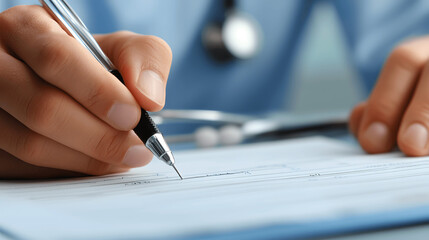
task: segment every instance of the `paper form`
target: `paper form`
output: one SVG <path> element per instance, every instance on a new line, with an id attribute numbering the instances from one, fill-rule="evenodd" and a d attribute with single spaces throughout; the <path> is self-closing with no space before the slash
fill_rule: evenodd
<path id="1" fill-rule="evenodd" d="M 429 158 L 406 158 L 400 153 L 376 155 L 366 155 L 358 147 L 321 137 L 308 138 L 209 150 L 199 150 L 176 153 L 177 165 L 185 179 L 181 181 L 172 168 L 155 159 L 148 167 L 137 169 L 125 174 L 65 180 L 30 182 L 0 182 L 0 227 L 24 239 L 51 239 L 144 238 L 163 238 L 193 236 L 278 224 L 291 224 L 311 222 L 417 206 L 429 205 Z"/>

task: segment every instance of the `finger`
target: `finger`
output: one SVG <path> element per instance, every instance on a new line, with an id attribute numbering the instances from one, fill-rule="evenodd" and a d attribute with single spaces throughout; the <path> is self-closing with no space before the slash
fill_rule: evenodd
<path id="1" fill-rule="evenodd" d="M 29 179 L 27 180 L 34 179 L 63 178 L 68 177 L 80 177 L 84 176 L 83 174 L 62 170 L 35 166 L 22 161 L 10 154 L 5 151 L 0 149 L 0 180 Z"/>
<path id="2" fill-rule="evenodd" d="M 172 60 L 172 53 L 168 44 L 158 37 L 138 35 L 130 32 L 118 32 L 118 33 L 107 35 L 98 35 L 96 38 L 100 45 L 122 74 L 125 82 L 128 88 L 132 93 L 138 102 L 145 110 L 152 111 L 157 111 L 162 109 L 165 103 L 165 91 L 168 77 Z"/>
<path id="3" fill-rule="evenodd" d="M 16 157 L 32 165 L 37 166 L 72 171 L 92 175 L 101 175 L 120 172 L 128 170 L 126 167 L 109 164 L 95 159 L 69 148 L 39 134 L 33 132 L 24 126 L 4 111 L 0 109 L 0 129 L 4 130 L 0 139 L 0 148 L 6 151 Z"/>
<path id="4" fill-rule="evenodd" d="M 41 6 L 20 6 L 10 10 L 0 18 L 1 24 L 9 34 L 3 34 L 2 39 L 9 48 L 11 52 L 28 65 L 44 80 L 66 92 L 96 116 L 117 129 L 126 131 L 134 128 L 140 119 L 140 108 L 129 90 L 124 86 L 111 74 L 82 46 L 77 41 L 66 34 L 56 22 L 52 20 L 48 13 Z"/>
<path id="5" fill-rule="evenodd" d="M 357 137 L 358 130 L 360 125 L 365 108 L 367 104 L 366 102 L 362 102 L 358 104 L 354 107 L 354 108 L 350 114 L 349 121 L 349 129 L 352 134 L 356 137 Z"/>
<path id="6" fill-rule="evenodd" d="M 427 44 L 428 38 L 424 38 L 408 42 L 396 48 L 389 57 L 381 73 L 377 83 L 370 96 L 362 120 L 358 133 L 359 141 L 364 150 L 370 153 L 377 153 L 388 152 L 395 146 L 397 133 L 402 116 L 409 102 L 422 67 L 429 57 L 429 45 Z"/>
<path id="7" fill-rule="evenodd" d="M 398 136 L 398 145 L 402 152 L 411 156 L 423 156 L 429 154 L 429 150 L 428 139 L 429 135 L 428 131 L 429 123 L 429 74 L 429 65 L 427 64 L 418 83 L 413 97 L 409 105 L 401 123 L 401 125 Z"/>
<path id="8" fill-rule="evenodd" d="M 152 158 L 151 154 L 136 135 L 132 131 L 126 132 L 116 130 L 109 126 L 93 115 L 66 94 L 40 80 L 36 75 L 21 62 L 5 54 L 0 54 L 0 62 L 5 64 L 0 64 L 0 79 L 14 80 L 12 81 L 0 81 L 0 107 L 6 111 L 16 119 L 32 130 L 59 143 L 98 160 L 115 165 L 119 165 L 124 164 L 130 167 L 145 166 Z"/>

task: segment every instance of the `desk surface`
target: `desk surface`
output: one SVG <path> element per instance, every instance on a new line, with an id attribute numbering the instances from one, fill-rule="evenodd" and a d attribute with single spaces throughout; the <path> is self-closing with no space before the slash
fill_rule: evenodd
<path id="1" fill-rule="evenodd" d="M 425 225 L 411 226 L 398 228 L 369 232 L 352 234 L 344 236 L 333 237 L 327 238 L 323 238 L 323 240 L 356 240 L 360 239 L 371 240 L 380 240 L 384 239 L 395 240 L 411 239 L 416 240 L 424 240 L 428 239 L 429 233 L 429 224 L 423 224 Z"/>
<path id="2" fill-rule="evenodd" d="M 317 238 L 315 239 L 332 240 L 355 240 L 360 239 L 375 240 L 388 239 L 392 240 L 415 239 L 420 239 L 424 240 L 428 239 L 429 233 L 429 223 L 425 224 L 406 226 L 395 228 L 383 229 L 372 231 L 357 233 L 353 233 L 345 235 L 329 237 L 325 238 Z M 332 131 L 333 130 L 318 132 L 316 133 L 319 134 L 337 139 L 356 145 L 358 144 L 353 136 L 350 135 L 347 130 L 343 129 Z M 179 147 L 179 149 L 188 149 L 194 147 L 191 143 L 187 145 L 183 145 L 186 147 Z M 308 132 L 303 134 L 303 136 L 306 136 L 314 134 L 314 132 L 308 133 Z M 296 138 L 296 135 L 292 136 Z"/>
<path id="3" fill-rule="evenodd" d="M 427 216 L 429 215 L 429 209 L 426 209 L 426 211 L 423 211 L 419 208 L 415 209 L 404 209 L 403 213 L 404 212 L 408 214 L 401 214 L 394 211 L 393 213 L 389 212 L 384 213 L 380 215 L 381 214 L 376 214 L 373 216 L 369 216 L 369 218 L 359 218 L 358 214 L 354 219 L 352 215 L 350 218 L 346 216 L 345 219 L 341 219 L 340 221 L 334 219 L 331 221 L 327 221 L 322 224 L 317 225 L 318 221 L 314 222 L 314 227 L 310 226 L 303 226 L 298 224 L 294 225 L 290 225 L 290 229 L 284 227 L 284 226 L 280 225 L 276 227 L 276 225 L 264 232 L 262 232 L 259 235 L 261 238 L 269 236 L 269 234 L 273 234 L 273 238 L 274 237 L 276 232 L 279 233 L 277 236 L 281 236 L 280 233 L 291 234 L 290 237 L 296 236 L 300 236 L 299 234 L 300 232 L 302 237 L 307 236 L 307 237 L 314 236 L 314 237 L 321 236 L 329 236 L 328 234 L 336 234 L 333 230 L 334 228 L 338 228 L 340 225 L 344 229 L 343 233 L 345 233 L 348 235 L 334 237 L 333 235 L 330 239 L 363 239 L 361 238 L 368 239 L 404 239 L 405 237 L 409 238 L 411 235 L 413 239 L 417 239 L 420 238 L 425 239 L 429 232 L 429 226 L 423 225 L 415 226 L 403 227 L 395 229 L 387 229 L 378 231 L 377 228 L 383 229 L 384 228 L 391 226 L 401 226 L 409 224 L 412 222 L 419 224 L 427 220 Z M 294 156 L 296 156 L 292 153 L 296 152 L 297 156 L 295 159 L 297 164 L 302 167 L 306 167 L 298 164 L 302 164 L 306 163 L 307 165 L 305 166 L 315 166 L 314 164 L 319 165 L 317 164 L 321 164 L 325 167 L 328 167 L 327 173 L 332 170 L 331 165 L 329 164 L 333 164 L 333 160 L 335 160 L 337 156 L 332 156 L 329 154 L 336 154 L 342 151 L 343 150 L 347 150 L 346 152 L 342 152 L 342 154 L 351 153 L 347 151 L 350 148 L 354 152 L 353 148 L 347 147 L 347 146 L 343 144 L 339 144 L 342 146 L 338 146 L 338 143 L 321 139 L 317 139 L 311 140 L 310 138 L 309 142 L 307 142 L 299 143 L 299 141 L 294 143 L 296 145 L 287 145 L 287 146 L 282 144 L 276 147 L 275 144 L 271 144 L 267 145 L 263 145 L 259 146 L 260 150 L 254 148 L 257 146 L 253 146 L 250 150 L 250 148 L 245 149 L 250 153 L 248 154 L 254 154 L 260 151 L 262 147 L 265 152 L 268 148 L 272 150 L 272 151 L 276 149 L 281 147 L 281 151 L 286 151 L 290 154 Z M 45 237 L 46 231 L 43 231 L 43 227 L 46 227 L 46 223 L 45 225 L 42 221 L 36 220 L 35 222 L 34 219 L 39 219 L 41 214 L 39 214 L 39 210 L 43 212 L 46 216 L 46 222 L 51 222 L 51 220 L 57 217 L 57 213 L 58 213 L 60 209 L 65 215 L 66 217 L 70 210 L 74 213 L 71 215 L 74 216 L 73 214 L 75 214 L 77 210 L 81 211 L 82 205 L 83 203 L 84 207 L 83 210 L 88 210 L 95 211 L 92 213 L 98 213 L 94 215 L 95 214 L 89 213 L 89 215 L 81 215 L 84 216 L 89 216 L 96 217 L 96 215 L 103 212 L 105 208 L 101 207 L 104 206 L 110 206 L 112 205 L 110 200 L 108 201 L 104 198 L 105 204 L 100 206 L 97 206 L 101 204 L 99 200 L 103 200 L 97 198 L 96 205 L 92 204 L 91 203 L 91 202 L 86 199 L 82 199 L 80 200 L 80 204 L 75 202 L 76 199 L 73 199 L 73 201 L 66 201 L 63 199 L 66 204 L 67 202 L 67 209 L 62 209 L 64 208 L 63 204 L 59 203 L 58 204 L 57 198 L 55 201 L 51 201 L 49 205 L 49 208 L 53 208 L 52 212 L 50 212 L 52 216 L 49 215 L 49 212 L 46 213 L 42 211 L 44 210 L 39 208 L 35 209 L 33 205 L 31 205 L 27 206 L 31 209 L 32 209 L 36 212 L 30 213 L 35 217 L 33 218 L 30 217 L 26 219 L 27 223 L 23 225 L 23 221 L 26 222 L 21 218 L 16 218 L 18 217 L 13 218 L 16 212 L 13 208 L 9 209 L 5 209 L 3 213 L 4 215 L 2 216 L 7 216 L 9 217 L 3 219 L 4 222 L 1 224 L 5 224 L 5 226 L 8 226 L 8 224 L 13 228 L 21 228 L 14 232 L 26 232 L 30 231 L 28 229 L 34 228 L 32 229 L 37 232 L 38 231 L 40 232 L 40 236 Z M 115 179 L 103 179 L 103 181 L 99 181 L 96 179 L 92 182 L 87 180 L 87 179 L 83 182 L 79 183 L 85 185 L 90 184 L 94 184 L 94 186 L 85 186 L 88 187 L 90 191 L 91 189 L 91 193 L 95 190 L 102 190 L 106 187 L 107 182 L 105 181 L 119 181 L 117 185 L 113 184 L 113 188 L 114 187 L 118 186 L 118 184 L 122 187 L 123 187 L 123 183 L 129 183 L 129 177 L 134 177 L 129 175 L 127 179 L 126 175 L 121 178 Z M 307 191 L 315 184 L 312 183 L 316 180 L 313 180 L 309 181 L 296 181 L 294 185 L 290 188 L 293 189 L 300 189 L 300 190 L 299 194 L 288 194 L 285 199 L 286 200 L 290 200 L 291 195 L 292 196 L 308 196 L 308 194 L 305 194 L 304 190 Z M 378 201 L 374 201 L 374 199 L 371 199 L 371 201 L 363 201 L 357 200 L 355 195 L 351 195 L 351 198 L 349 195 L 349 200 L 353 200 L 353 203 L 356 202 L 356 204 L 364 207 L 368 206 L 372 206 L 374 209 L 382 211 L 383 208 L 388 201 L 387 200 L 386 202 L 384 198 L 378 199 L 381 200 L 377 202 L 382 203 L 378 205 L 374 204 Z M 307 162 L 301 160 L 305 159 L 305 155 L 307 151 L 303 151 L 303 149 L 312 149 L 312 153 L 310 154 L 315 154 L 318 156 L 324 156 L 327 158 L 324 160 L 330 160 L 322 164 L 322 163 L 318 162 L 314 162 L 315 158 L 311 160 L 313 161 Z M 127 189 L 119 189 L 124 191 L 127 190 L 131 195 L 131 189 L 133 193 L 138 190 L 140 191 L 140 195 L 144 193 L 145 193 L 146 195 L 147 191 L 151 191 L 150 186 L 158 188 L 160 186 L 168 187 L 161 184 L 167 184 L 169 183 L 161 182 L 156 182 L 154 178 L 152 184 L 160 183 L 157 185 L 146 185 L 143 187 L 136 189 L 137 188 Z M 189 166 L 193 166 L 198 163 L 200 163 L 200 158 L 202 157 L 205 159 L 210 159 L 210 156 L 214 155 L 213 151 L 209 151 L 211 152 L 206 152 L 204 156 L 200 155 L 202 154 L 194 156 L 196 158 L 191 158 L 192 156 L 188 154 L 196 154 L 194 153 L 188 153 L 186 160 L 187 159 L 193 162 L 188 162 Z M 403 182 L 402 178 L 403 177 L 399 178 L 395 175 L 392 175 L 390 179 L 393 180 L 388 182 L 388 185 L 382 186 L 374 190 L 380 189 L 384 189 L 383 190 L 392 186 L 392 187 L 396 187 L 396 184 L 392 184 L 396 181 L 396 183 L 407 183 L 408 181 Z M 366 185 L 368 188 L 372 188 L 373 182 L 381 181 L 383 181 L 386 179 L 383 175 L 379 175 L 380 171 L 376 171 L 371 174 L 374 178 L 371 178 L 371 181 Z M 329 199 L 325 199 L 327 203 L 333 203 L 327 206 L 324 205 L 323 207 L 318 209 L 322 209 L 322 211 L 326 211 L 329 207 L 329 206 L 337 208 L 339 204 L 341 206 L 342 206 L 342 202 L 341 202 L 337 203 L 331 201 L 337 199 L 338 195 L 334 195 L 331 196 L 331 200 Z M 148 213 L 149 211 L 149 215 L 141 214 L 137 213 L 133 214 L 137 217 L 134 219 L 140 219 L 144 217 L 150 216 L 150 209 L 131 208 L 133 209 L 133 213 L 137 210 L 139 209 L 144 212 L 141 213 Z M 250 174 L 250 175 L 244 173 L 244 175 L 239 178 L 234 178 L 231 180 L 240 180 L 245 178 L 247 179 L 250 177 L 254 178 L 260 176 L 256 170 L 254 172 L 251 167 L 250 170 L 247 171 L 253 171 L 254 175 Z M 100 225 L 100 226 L 96 224 L 100 218 L 106 219 L 102 215 L 97 217 L 100 217 L 98 218 L 93 218 L 91 222 L 88 218 L 89 223 L 94 223 L 95 228 L 96 227 L 100 227 L 100 229 L 103 229 L 103 234 L 106 230 L 104 224 Z M 156 176 L 158 176 L 158 172 L 161 176 L 164 174 L 168 174 L 164 176 L 168 178 L 170 172 L 165 170 L 167 172 L 165 173 L 163 172 L 165 168 L 155 168 L 158 166 L 153 165 L 152 167 L 154 171 L 152 172 L 157 172 Z M 349 160 L 347 163 L 351 164 L 353 163 L 358 165 L 359 167 L 362 162 L 361 156 L 362 152 L 358 151 L 356 156 L 355 158 L 360 161 L 357 161 L 357 162 L 350 158 L 351 162 Z M 139 207 L 142 203 L 140 200 L 150 201 L 146 205 L 151 205 L 151 201 L 156 201 L 158 204 L 158 200 L 152 198 L 143 198 L 145 199 L 141 199 L 134 204 Z M 123 200 L 118 202 L 127 202 L 127 206 L 132 203 L 129 197 L 122 199 L 120 193 L 120 196 L 115 196 L 117 197 L 113 199 L 116 203 L 119 197 L 120 198 L 119 200 Z M 211 171 L 215 171 L 214 166 L 210 166 L 201 165 L 198 169 L 197 173 L 203 172 L 205 171 L 200 171 L 208 167 Z M 58 189 L 55 184 L 51 186 L 49 184 L 51 183 L 44 183 L 49 185 L 44 187 L 52 187 L 47 190 L 58 191 L 62 191 L 63 188 Z M 49 201 L 50 200 L 54 200 L 49 197 L 52 195 L 52 191 L 46 191 L 48 192 L 44 193 L 40 196 L 39 197 L 47 197 Z M 242 150 L 241 148 L 234 151 L 233 152 L 234 148 L 229 150 L 228 154 L 235 154 L 235 153 L 240 155 Z M 427 187 L 425 183 L 427 181 L 414 181 L 420 183 L 422 188 L 419 190 L 423 190 L 427 189 Z M 279 192 L 275 191 L 273 192 L 267 192 L 270 194 L 272 193 L 276 198 L 272 197 L 268 199 L 274 199 L 278 200 L 278 197 L 282 197 L 277 194 Z M 382 159 L 378 158 L 377 159 L 373 159 L 369 161 L 371 167 L 374 162 L 375 161 L 379 163 L 382 162 Z M 314 203 L 310 205 L 306 205 L 313 207 L 319 203 L 322 199 L 318 197 Z M 118 233 L 129 232 L 128 230 L 124 228 L 125 229 L 117 229 L 117 231 L 116 232 L 112 230 L 114 233 Z M 351 140 L 350 136 L 346 135 L 347 136 L 337 136 L 336 138 L 347 140 L 347 139 Z M 427 173 L 426 175 L 425 169 L 423 169 L 419 167 L 418 170 L 421 171 L 422 176 L 427 178 Z M 147 231 L 151 229 L 141 229 L 140 224 L 137 230 L 143 232 L 141 233 L 148 234 Z M 395 165 L 397 170 L 397 171 L 394 172 L 403 172 L 402 165 Z M 23 208 L 23 204 L 17 203 L 15 203 L 15 210 Z M 10 188 L 9 186 L 10 192 L 10 193 L 14 192 L 14 193 L 19 195 L 23 192 L 18 191 L 14 191 L 15 188 Z M 346 194 L 342 191 L 338 191 L 344 189 L 342 188 L 338 188 L 337 191 L 332 191 L 335 193 L 339 193 L 339 195 L 343 195 Z M 153 211 L 153 215 L 151 216 L 158 216 L 159 214 L 159 209 L 152 209 Z M 73 222 L 73 218 L 68 219 L 77 226 L 82 226 L 78 224 L 83 224 L 79 221 L 75 222 Z M 209 220 L 213 218 L 212 214 L 213 215 L 216 215 L 216 212 L 210 212 L 212 218 L 200 218 L 198 219 L 203 220 L 207 219 Z M 258 238 L 254 236 L 253 229 L 251 232 L 246 235 L 249 236 L 253 236 L 253 239 L 258 239 Z M 231 237 L 235 236 L 233 231 L 232 235 L 225 235 L 226 239 L 234 239 Z M 162 200 L 165 194 L 170 194 L 170 191 L 165 191 L 164 195 L 157 196 Z M 188 191 L 186 193 L 188 196 L 190 190 L 189 185 L 182 185 L 185 187 L 189 187 L 184 190 Z M 298 209 L 296 208 L 290 208 L 285 210 L 287 214 L 291 214 L 291 209 Z M 259 159 L 256 155 L 255 158 L 256 163 L 255 161 L 256 166 L 259 166 Z M 117 211 L 118 216 L 123 216 L 119 214 L 122 213 L 122 208 L 118 208 Z M 347 234 L 356 231 L 359 231 L 359 229 L 363 232 L 356 234 Z M 67 194 L 68 192 L 69 194 L 72 189 L 68 184 L 67 187 Z M 331 180 L 331 182 L 327 182 L 326 186 L 333 187 L 332 182 Z M 318 211 L 313 211 L 316 209 L 313 209 L 308 211 L 312 215 Z M 418 200 L 423 201 L 425 205 L 426 203 L 425 198 L 420 198 L 419 196 Z M 208 204 L 200 206 L 202 207 L 199 208 L 203 210 L 205 209 L 209 209 L 205 206 Z M 166 209 L 168 210 L 162 209 L 165 211 L 169 213 L 170 214 L 173 209 Z M 177 214 L 172 216 L 182 216 L 182 212 L 177 212 Z M 200 211 L 196 211 L 195 215 L 197 218 L 200 214 Z M 60 196 L 54 192 L 52 198 L 53 197 L 62 197 Z M 235 212 L 236 208 L 232 205 L 227 205 L 225 206 L 230 206 Z M 194 228 L 195 227 L 194 223 L 190 223 L 189 226 L 190 227 Z M 241 224 L 245 219 L 243 218 L 238 220 L 240 220 L 241 221 L 236 221 Z M 366 232 L 364 232 L 369 230 L 367 229 L 374 229 L 377 231 Z M 61 234 L 59 235 L 64 234 L 64 230 L 61 230 L 57 233 Z M 298 232 L 297 234 L 293 235 L 292 233 L 294 229 Z M 86 233 L 83 233 L 79 236 L 90 236 Z M 172 199 L 168 196 L 164 199 L 169 201 Z M 164 219 L 162 219 L 162 228 L 164 228 L 164 223 L 165 223 Z M 400 154 L 396 154 L 398 158 L 402 159 L 401 155 Z M 208 192 L 211 193 L 213 192 L 213 188 L 210 188 Z M 299 185 L 303 183 L 308 183 L 306 182 L 310 182 L 310 184 L 304 185 Z M 127 212 L 127 216 L 126 214 L 127 219 L 130 218 L 129 212 Z M 409 176 L 415 177 L 416 176 L 415 172 Z M 190 182 L 187 184 L 195 185 L 195 182 Z M 211 196 L 210 194 L 207 199 L 210 199 L 214 201 Z M 279 203 L 284 204 L 284 201 L 280 199 Z M 188 209 L 186 208 L 177 208 L 175 207 L 176 210 L 184 209 Z M 232 163 L 227 159 L 223 159 L 224 161 L 228 161 L 228 163 Z M 422 164 L 429 164 L 424 161 L 421 161 Z M 182 162 L 184 163 L 183 168 L 184 166 L 186 170 L 186 162 Z M 177 196 L 177 190 L 175 193 L 171 193 L 174 194 L 176 198 Z M 189 212 L 186 212 L 187 216 L 192 219 L 192 217 L 189 217 Z M 247 236 L 245 235 L 237 235 L 237 234 L 241 233 L 239 232 L 235 235 L 238 236 Z M 219 161 L 223 160 L 221 159 L 223 158 L 215 158 Z M 79 190 L 79 186 L 72 185 Z M 37 197 L 32 194 L 31 193 L 31 198 Z M 214 200 L 218 201 L 219 199 L 222 200 L 219 197 Z M 355 227 L 359 225 L 361 226 L 361 228 L 357 228 Z M 267 160 L 273 161 L 276 159 L 268 159 Z M 52 203 L 53 203 L 57 204 L 57 206 L 53 206 Z M 302 188 L 298 188 L 295 186 L 302 186 Z M 192 208 L 199 207 L 194 205 L 193 205 Z M 309 173 L 305 172 L 305 176 L 309 175 L 307 174 Z M 327 181 L 331 179 L 332 178 L 326 178 Z M 287 184 L 292 184 L 289 180 Z M 179 185 L 174 185 L 175 189 Z M 84 223 L 85 228 L 86 230 L 87 225 Z M 224 234 L 231 234 L 231 233 L 227 232 Z M 239 214 L 235 214 L 240 217 L 241 215 Z M 263 164 L 267 164 L 266 160 Z M 290 165 L 290 167 L 296 166 L 294 165 Z M 253 182 L 259 183 L 259 181 L 255 181 Z M 205 185 L 203 189 L 207 189 Z M 351 189 L 355 189 L 353 188 L 349 188 L 345 190 Z M 27 190 L 24 194 L 28 194 Z M 248 211 L 246 211 L 242 213 L 248 213 Z M 111 216 L 111 212 L 109 212 L 109 216 Z M 116 223 L 112 222 L 116 227 Z M 29 239 L 33 239 L 33 237 L 29 237 Z M 135 181 L 134 180 L 130 183 L 134 183 Z M 76 204 L 74 209 L 73 207 L 75 203 Z M 296 218 L 292 218 L 294 216 L 292 216 L 291 219 L 296 219 Z M 125 227 L 130 225 L 125 224 Z M 303 147 L 304 148 L 299 148 L 298 146 Z M 248 161 L 252 159 L 247 159 L 247 163 Z M 365 191 L 368 189 L 364 187 Z M 79 196 L 81 196 L 81 194 L 79 191 Z M 361 196 L 368 196 L 365 194 Z M 412 161 L 407 161 L 407 163 L 411 162 Z M 347 162 L 341 162 L 344 164 Z M 189 170 L 193 170 L 190 167 Z M 220 182 L 216 182 L 217 185 Z M 42 185 L 44 184 L 42 183 L 38 183 Z M 31 186 L 33 190 L 34 186 Z M 314 193 L 310 191 L 312 195 Z M 42 195 L 46 193 L 46 196 Z M 409 195 L 410 194 L 405 195 L 408 197 Z M 261 202 L 257 202 L 258 205 Z M 212 203 L 211 206 L 215 206 Z M 285 216 L 281 216 L 283 220 L 283 218 Z M 133 218 L 131 216 L 131 222 Z M 39 225 L 36 224 L 39 221 Z M 152 222 L 150 221 L 146 221 L 146 223 L 148 222 Z M 175 220 L 174 223 L 178 223 Z M 356 224 L 356 222 L 360 223 L 360 224 Z M 255 229 L 256 232 L 259 229 Z M 285 148 L 285 147 L 290 147 L 286 149 Z M 343 165 L 339 166 L 342 168 Z M 245 188 L 248 190 L 250 188 Z M 266 203 L 271 203 L 270 201 Z M 51 217 L 55 217 L 51 219 L 50 217 Z M 412 221 L 410 221 L 406 220 L 408 219 Z M 338 232 L 337 234 L 341 231 L 336 231 Z M 390 161 L 390 158 L 387 159 Z M 301 144 L 305 144 L 303 145 L 301 146 Z M 302 156 L 299 154 L 303 154 Z M 276 166 L 278 165 L 274 165 L 272 166 Z M 207 183 L 211 183 L 210 181 Z M 185 184 L 183 183 L 181 182 L 181 184 Z M 28 184 L 32 184 L 34 183 L 30 183 Z M 409 189 L 411 188 L 407 188 L 405 189 Z M 380 191 L 376 191 L 374 192 L 378 192 Z M 267 199 L 266 197 L 263 199 Z M 245 199 L 249 199 L 251 198 L 247 198 Z M 348 202 L 346 201 L 342 201 L 344 202 Z M 247 202 L 247 203 L 251 205 L 251 204 Z M 232 211 L 228 211 L 226 212 L 230 212 Z M 263 211 L 264 213 L 267 211 Z M 250 219 L 252 218 L 248 218 L 246 219 Z M 188 225 L 184 225 L 185 227 Z M 136 232 L 136 236 L 138 235 Z M 308 140 L 303 139 L 306 141 Z M 384 166 L 383 164 L 380 165 Z M 101 187 L 102 189 L 98 188 Z M 42 199 L 41 201 L 43 201 L 43 198 Z M 343 208 L 346 209 L 347 211 L 347 208 Z M 201 181 L 198 182 L 201 183 Z M 37 189 L 34 190 L 37 191 Z M 80 213 L 83 214 L 83 212 Z M 258 219 L 260 219 L 259 216 Z M 349 221 L 346 220 L 349 219 Z M 312 145 L 307 145 L 310 144 Z M 292 161 L 291 164 L 293 163 Z M 379 169 L 382 170 L 384 169 Z M 209 176 L 208 174 L 207 177 Z M 219 180 L 221 179 L 216 179 Z M 116 182 L 111 182 L 114 183 Z M 150 183 L 152 182 L 147 182 Z M 77 183 L 72 183 L 75 184 Z M 102 185 L 97 185 L 100 184 Z M 235 194 L 235 189 L 234 192 Z M 10 204 L 5 204 L 8 205 Z M 355 205 L 350 205 L 353 206 Z M 99 207 L 101 208 L 96 208 Z M 246 208 L 249 209 L 251 208 Z M 300 209 L 303 210 L 305 209 Z M 68 229 L 63 229 L 66 230 Z M 23 231 L 18 231 L 21 230 Z"/>
<path id="4" fill-rule="evenodd" d="M 341 236 L 322 238 L 324 240 L 358 240 L 362 239 L 369 240 L 384 240 L 382 239 L 397 240 L 409 239 L 418 240 L 424 240 L 428 239 L 429 233 L 429 223 L 426 224 L 400 227 L 396 228 L 389 229 L 385 229 L 374 231 L 358 233 Z M 344 140 L 348 142 L 353 142 L 357 144 L 353 137 L 346 133 L 342 134 L 338 134 L 335 138 Z"/>

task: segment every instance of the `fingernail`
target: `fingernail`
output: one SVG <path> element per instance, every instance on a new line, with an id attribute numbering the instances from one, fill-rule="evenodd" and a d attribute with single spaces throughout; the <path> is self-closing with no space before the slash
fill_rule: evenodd
<path id="1" fill-rule="evenodd" d="M 163 105 L 165 97 L 165 86 L 164 82 L 160 76 L 155 72 L 150 70 L 148 70 L 141 72 L 141 73 L 137 83 L 137 87 L 139 90 L 141 92 L 147 97 L 153 101 L 161 105 Z"/>
<path id="2" fill-rule="evenodd" d="M 137 121 L 139 116 L 139 109 L 136 107 L 132 105 L 119 103 L 115 103 L 111 108 L 109 111 L 107 116 L 111 123 L 115 125 L 114 127 L 118 128 L 121 130 L 129 130 L 133 128 Z"/>
<path id="3" fill-rule="evenodd" d="M 389 131 L 386 125 L 380 122 L 375 122 L 370 125 L 369 126 L 365 132 L 364 131 L 363 137 L 373 148 L 378 149 L 380 150 L 385 148 L 386 144 L 389 140 Z"/>
<path id="4" fill-rule="evenodd" d="M 125 155 L 123 160 L 123 164 L 133 168 L 136 167 L 144 166 L 146 163 L 147 162 L 144 157 L 145 156 L 147 155 L 146 152 L 147 151 L 146 146 L 142 145 L 137 145 L 129 148 Z"/>
<path id="5" fill-rule="evenodd" d="M 428 139 L 428 132 L 426 127 L 421 124 L 417 123 L 413 123 L 415 124 L 410 125 L 405 132 L 402 137 L 401 141 L 406 142 L 407 145 L 411 146 L 416 149 L 420 150 L 424 149 L 427 143 Z"/>

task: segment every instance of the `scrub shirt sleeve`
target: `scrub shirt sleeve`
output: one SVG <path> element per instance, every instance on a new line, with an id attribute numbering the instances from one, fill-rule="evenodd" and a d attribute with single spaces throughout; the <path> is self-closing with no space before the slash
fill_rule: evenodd
<path id="1" fill-rule="evenodd" d="M 370 92 L 386 59 L 395 46 L 409 38 L 429 34 L 429 1 L 387 0 L 374 1 L 372 0 L 334 0 L 333 2 L 337 11 L 349 47 L 352 60 L 360 74 L 368 93 Z"/>

